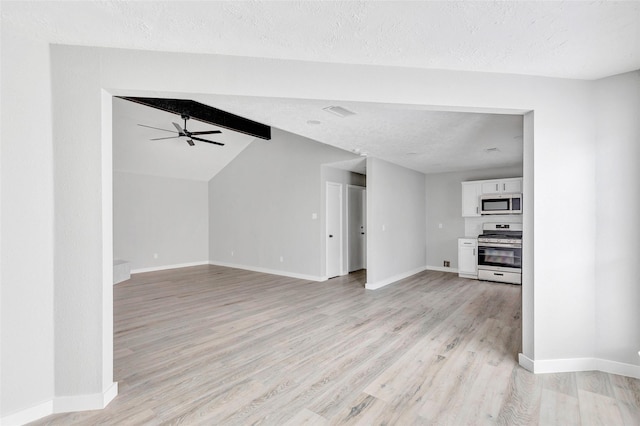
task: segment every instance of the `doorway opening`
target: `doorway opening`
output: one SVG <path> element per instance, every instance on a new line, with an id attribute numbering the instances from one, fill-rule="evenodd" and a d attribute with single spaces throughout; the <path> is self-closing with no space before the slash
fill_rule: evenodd
<path id="1" fill-rule="evenodd" d="M 324 186 L 325 210 L 324 240 L 325 244 L 325 276 L 329 279 L 339 276 L 353 274 L 358 277 L 356 281 L 364 287 L 366 280 L 367 250 L 367 235 L 366 161 L 365 157 L 324 165 L 322 171 Z"/>

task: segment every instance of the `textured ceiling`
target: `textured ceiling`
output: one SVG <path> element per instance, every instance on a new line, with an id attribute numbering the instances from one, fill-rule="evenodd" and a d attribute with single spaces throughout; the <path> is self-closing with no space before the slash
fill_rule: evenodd
<path id="1" fill-rule="evenodd" d="M 588 2 L 574 1 L 538 2 L 459 2 L 451 1 L 433 2 L 311 1 L 293 2 L 251 1 L 213 2 L 209 1 L 139 2 L 135 1 L 43 2 L 1 1 L 2 26 L 49 43 L 276 58 L 340 63 L 506 73 L 582 79 L 596 79 L 640 68 L 640 2 Z M 342 119 L 322 111 L 328 102 L 283 99 L 214 97 L 203 95 L 200 101 L 224 110 L 349 150 L 356 149 L 414 169 L 429 172 L 508 165 L 522 159 L 521 117 L 425 111 L 415 107 L 366 104 L 342 104 L 358 114 Z M 157 117 L 127 109 L 113 116 L 119 132 L 129 128 L 133 134 L 118 134 L 119 140 L 141 140 L 140 145 L 120 143 L 114 139 L 114 164 L 118 169 L 207 180 L 250 142 L 242 138 L 222 151 L 213 146 L 188 147 L 185 143 L 152 144 L 145 139 L 158 135 L 139 132 L 134 123 L 142 122 L 164 128 L 171 123 L 171 115 Z M 204 156 L 193 155 L 194 148 L 208 154 Z M 309 119 L 322 122 L 316 125 L 308 124 Z M 498 151 L 483 151 L 495 147 Z"/>
<path id="2" fill-rule="evenodd" d="M 424 2 L 304 1 L 300 2 L 244 1 L 219 2 L 205 1 L 144 2 L 112 1 L 70 2 L 15 2 L 2 1 L 2 21 L 16 24 L 31 36 L 58 43 L 201 53 L 208 53 L 316 61 L 508 73 L 584 79 L 595 79 L 640 68 L 640 2 L 531 1 L 481 2 L 432 1 Z"/>
<path id="3" fill-rule="evenodd" d="M 517 165 L 522 163 L 522 148 L 523 123 L 522 116 L 510 115 L 432 111 L 414 106 L 345 102 L 335 103 L 317 100 L 300 100 L 202 95 L 197 97 L 198 101 L 218 107 L 224 110 L 347 150 L 380 158 L 425 173 L 433 173 Z M 333 105 L 344 107 L 356 114 L 343 117 L 332 114 L 322 109 Z M 488 152 L 491 147 L 497 149 Z"/>

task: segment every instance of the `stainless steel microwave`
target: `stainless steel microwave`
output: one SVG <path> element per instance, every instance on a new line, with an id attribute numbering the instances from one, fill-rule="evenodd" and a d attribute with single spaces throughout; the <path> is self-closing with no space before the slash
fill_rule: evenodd
<path id="1" fill-rule="evenodd" d="M 522 193 L 511 193 L 509 194 L 488 194 L 480 196 L 480 211 L 482 215 L 509 214 L 522 214 Z"/>

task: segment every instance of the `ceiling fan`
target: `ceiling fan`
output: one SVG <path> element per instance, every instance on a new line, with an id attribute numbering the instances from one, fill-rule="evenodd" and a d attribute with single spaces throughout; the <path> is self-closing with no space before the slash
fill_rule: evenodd
<path id="1" fill-rule="evenodd" d="M 152 140 L 162 140 L 175 138 L 184 137 L 188 138 L 187 142 L 190 146 L 194 146 L 195 144 L 193 140 L 209 143 L 217 145 L 224 146 L 224 143 L 209 140 L 194 136 L 197 135 L 218 134 L 222 132 L 220 130 L 200 131 L 191 132 L 187 130 L 187 120 L 190 119 L 190 115 L 182 114 L 181 117 L 184 121 L 184 128 L 177 123 L 173 122 L 173 124 L 177 130 L 177 136 L 157 138 L 149 139 Z M 176 131 L 159 128 L 141 124 L 137 124 L 140 126 L 169 132 L 176 133 Z"/>

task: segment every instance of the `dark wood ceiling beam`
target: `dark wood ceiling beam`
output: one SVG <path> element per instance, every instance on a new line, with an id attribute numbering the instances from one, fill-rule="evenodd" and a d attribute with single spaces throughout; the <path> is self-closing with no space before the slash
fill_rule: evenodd
<path id="1" fill-rule="evenodd" d="M 132 97 L 118 96 L 120 98 L 179 115 L 185 114 L 193 119 L 231 130 L 267 140 L 271 140 L 271 127 L 224 111 L 192 100 L 184 99 L 151 98 L 141 97 Z"/>

